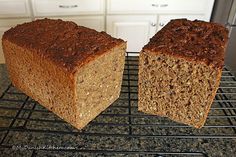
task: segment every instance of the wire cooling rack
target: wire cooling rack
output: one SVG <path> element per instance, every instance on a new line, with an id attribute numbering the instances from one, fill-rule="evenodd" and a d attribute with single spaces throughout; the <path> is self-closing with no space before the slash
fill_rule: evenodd
<path id="1" fill-rule="evenodd" d="M 224 68 L 220 86 L 205 125 L 202 129 L 195 129 L 186 125 L 180 124 L 172 121 L 167 118 L 144 114 L 137 111 L 137 91 L 138 57 L 132 56 L 137 53 L 127 53 L 121 93 L 120 98 L 115 102 L 81 131 L 79 131 L 50 112 L 33 100 L 10 85 L 8 87 L 0 98 L 0 152 L 1 156 L 103 156 L 231 156 L 235 154 L 236 150 L 236 81 L 234 77 L 228 69 Z"/>

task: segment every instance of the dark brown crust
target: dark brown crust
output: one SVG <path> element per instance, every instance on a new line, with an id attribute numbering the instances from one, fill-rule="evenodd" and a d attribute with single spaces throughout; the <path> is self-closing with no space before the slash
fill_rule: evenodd
<path id="1" fill-rule="evenodd" d="M 3 40 L 7 40 L 12 42 L 20 46 L 29 50 L 37 50 L 32 52 L 38 53 L 39 55 L 52 61 L 58 65 L 65 68 L 65 70 L 71 73 L 75 73 L 78 68 L 89 62 L 99 56 L 105 53 L 109 50 L 113 48 L 117 45 L 124 43 L 124 41 L 120 39 L 116 39 L 112 37 L 104 32 L 98 32 L 92 29 L 87 28 L 76 24 L 72 22 L 67 22 L 60 20 L 44 19 L 22 24 L 15 27 L 5 32 L 3 36 Z"/>
<path id="2" fill-rule="evenodd" d="M 213 67 L 221 69 L 224 64 L 224 59 L 225 49 L 227 44 L 228 38 L 228 30 L 224 27 L 218 24 L 201 21 L 190 21 L 186 19 L 175 19 L 177 20 L 172 20 L 160 31 L 153 37 L 151 39 L 149 43 L 145 45 L 142 51 L 153 53 L 163 53 L 174 56 L 183 58 L 190 61 L 202 62 Z"/>

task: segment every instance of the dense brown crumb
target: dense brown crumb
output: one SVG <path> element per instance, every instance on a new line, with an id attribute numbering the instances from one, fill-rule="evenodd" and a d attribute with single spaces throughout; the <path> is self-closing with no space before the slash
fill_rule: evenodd
<path id="1" fill-rule="evenodd" d="M 143 112 L 151 114 L 155 114 L 163 116 L 168 116 L 170 119 L 197 127 L 197 128 L 202 127 L 206 119 L 209 108 L 212 102 L 215 91 L 218 87 L 218 78 L 220 74 L 219 70 L 214 70 L 208 66 L 203 64 L 192 63 L 180 58 L 176 58 L 165 55 L 154 56 L 142 52 L 140 60 L 140 73 L 139 82 L 140 86 L 139 93 L 139 110 Z"/>
<path id="2" fill-rule="evenodd" d="M 3 36 L 3 39 L 9 40 L 22 47 L 27 47 L 27 49 L 33 49 L 42 56 L 49 59 L 58 64 L 63 66 L 69 71 L 75 72 L 76 68 L 77 68 L 92 60 L 96 57 L 111 49 L 116 45 L 123 43 L 123 41 L 119 39 L 114 38 L 104 32 L 98 32 L 92 29 L 87 28 L 82 26 L 79 26 L 73 22 L 66 22 L 61 20 L 44 19 L 40 20 L 37 20 L 29 23 L 25 23 L 17 26 L 5 32 Z M 35 51 L 32 51 L 33 54 Z"/>
<path id="3" fill-rule="evenodd" d="M 224 27 L 218 24 L 201 21 L 192 21 L 185 19 L 178 19 L 176 20 L 172 20 L 160 31 L 153 37 L 151 39 L 149 43 L 145 47 L 144 45 L 143 51 L 150 51 L 160 53 L 166 53 L 170 55 L 173 55 L 185 58 L 189 60 L 201 61 L 211 66 L 221 68 L 224 63 L 224 50 L 227 43 L 228 37 L 228 30 Z"/>
<path id="4" fill-rule="evenodd" d="M 153 37 L 149 43 L 145 46 L 140 54 L 139 67 L 139 87 L 138 110 L 147 113 L 162 116 L 166 116 L 172 120 L 193 126 L 200 129 L 204 124 L 207 118 L 208 113 L 219 85 L 222 71 L 225 50 L 227 42 L 227 35 L 228 31 L 223 27 L 217 24 L 200 21 L 190 21 L 183 19 L 178 20 L 173 20 L 169 23 L 159 32 Z"/>

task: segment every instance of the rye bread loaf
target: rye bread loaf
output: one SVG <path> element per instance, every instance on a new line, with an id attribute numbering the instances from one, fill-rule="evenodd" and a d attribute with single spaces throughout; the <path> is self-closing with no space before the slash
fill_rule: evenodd
<path id="1" fill-rule="evenodd" d="M 125 59 L 125 54 L 126 44 L 123 40 L 114 38 L 104 32 L 99 32 L 85 27 L 79 26 L 72 22 L 67 22 L 60 20 L 43 19 L 19 25 L 5 32 L 2 39 L 3 50 L 10 78 L 14 86 L 15 86 L 63 119 L 79 129 L 83 128 L 87 124 L 105 109 L 119 97 L 120 92 Z"/>
<path id="2" fill-rule="evenodd" d="M 191 21 L 184 19 L 171 20 L 161 31 L 160 31 L 153 37 L 147 45 L 145 45 L 140 54 L 139 73 L 139 89 L 138 110 L 146 113 L 163 116 L 166 116 L 175 121 L 187 124 L 199 128 L 203 126 L 205 122 L 212 103 L 220 82 L 221 75 L 224 62 L 224 55 L 228 38 L 227 36 L 228 30 L 222 26 L 215 23 L 211 23 L 200 21 Z"/>

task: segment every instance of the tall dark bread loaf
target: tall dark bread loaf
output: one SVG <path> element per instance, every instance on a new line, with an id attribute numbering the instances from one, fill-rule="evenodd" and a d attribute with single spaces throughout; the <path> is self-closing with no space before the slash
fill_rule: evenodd
<path id="1" fill-rule="evenodd" d="M 184 19 L 177 19 L 169 22 L 162 30 L 158 32 L 142 50 L 140 54 L 139 73 L 139 92 L 138 109 L 143 112 L 162 116 L 166 116 L 175 121 L 187 124 L 199 128 L 203 126 L 205 122 L 212 103 L 220 82 L 221 75 L 224 62 L 224 57 L 228 36 L 228 30 L 222 26 L 215 23 L 211 23 L 200 21 L 191 21 Z"/>
<path id="2" fill-rule="evenodd" d="M 104 32 L 101 33 L 91 29 L 79 26 L 72 22 L 67 22 L 60 20 L 43 19 L 19 25 L 5 32 L 3 36 L 2 43 L 8 71 L 13 85 L 15 86 L 66 121 L 70 123 L 77 128 L 81 129 L 118 98 L 120 93 L 125 59 L 125 54 L 126 44 L 123 40 L 113 38 Z"/>

